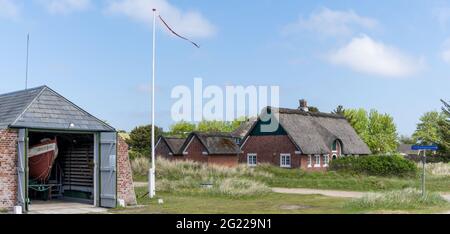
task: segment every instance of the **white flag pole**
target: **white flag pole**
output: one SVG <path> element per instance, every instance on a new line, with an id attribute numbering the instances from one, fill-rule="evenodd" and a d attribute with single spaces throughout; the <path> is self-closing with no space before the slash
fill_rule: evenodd
<path id="1" fill-rule="evenodd" d="M 152 198 L 156 195 L 155 188 L 155 63 L 156 47 L 155 49 L 156 43 L 156 9 L 153 9 L 153 53 L 152 58 L 153 56 L 152 67 L 152 123 L 151 146 L 151 167 L 149 173 L 149 194 L 150 198 Z"/>

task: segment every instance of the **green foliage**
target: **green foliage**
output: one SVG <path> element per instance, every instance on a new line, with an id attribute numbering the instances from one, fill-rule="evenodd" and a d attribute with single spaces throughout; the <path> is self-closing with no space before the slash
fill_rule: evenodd
<path id="1" fill-rule="evenodd" d="M 425 113 L 420 119 L 420 123 L 417 126 L 417 128 L 413 135 L 413 138 L 421 144 L 427 145 L 434 144 L 440 144 L 442 141 L 441 137 L 439 133 L 439 122 L 445 120 L 445 117 L 443 113 L 441 113 L 434 111 L 433 111 Z"/>
<path id="2" fill-rule="evenodd" d="M 400 142 L 398 143 L 405 144 L 415 144 L 416 142 L 412 137 L 404 136 L 406 135 L 401 135 L 398 140 Z"/>
<path id="3" fill-rule="evenodd" d="M 308 108 L 309 112 L 313 113 L 317 113 L 321 111 L 317 108 L 318 107 L 313 106 L 309 106 Z"/>
<path id="4" fill-rule="evenodd" d="M 417 190 L 418 189 L 406 188 L 408 189 L 392 191 L 379 194 L 369 194 L 363 197 L 358 199 L 354 199 L 346 204 L 346 207 L 352 208 L 367 209 L 387 209 L 391 210 L 398 209 L 408 209 L 421 208 L 431 206 L 448 205 L 447 201 L 441 197 L 438 193 L 427 193 L 423 197 L 421 191 Z"/>
<path id="5" fill-rule="evenodd" d="M 395 155 L 391 156 L 380 156 L 375 155 L 371 156 L 365 156 L 357 157 L 353 156 L 349 157 L 342 157 L 331 162 L 330 167 L 331 170 L 345 172 L 377 176 L 400 176 L 398 177 L 415 176 L 417 173 L 417 167 L 415 163 L 404 158 L 400 156 Z"/>
<path id="6" fill-rule="evenodd" d="M 140 126 L 133 129 L 129 135 L 129 137 L 126 141 L 130 148 L 130 150 L 139 155 L 133 155 L 136 156 L 141 156 L 150 157 L 151 147 L 151 125 L 147 125 L 145 126 Z M 163 134 L 163 129 L 155 126 L 155 140 L 157 140 L 157 136 Z"/>
<path id="7" fill-rule="evenodd" d="M 381 114 L 375 110 L 371 110 L 369 114 L 365 109 L 348 109 L 344 111 L 344 115 L 349 122 L 357 133 L 368 146 L 372 152 L 376 154 L 381 154 L 392 153 L 396 151 L 397 147 L 397 136 L 396 127 L 394 123 L 393 117 L 387 114 Z"/>
<path id="8" fill-rule="evenodd" d="M 185 137 L 193 131 L 206 132 L 231 132 L 237 129 L 243 122 L 248 121 L 248 117 L 241 117 L 232 121 L 205 120 L 204 120 L 196 124 L 198 125 L 184 121 L 181 121 L 171 126 L 168 135 Z"/>
<path id="9" fill-rule="evenodd" d="M 344 107 L 342 105 L 338 105 L 336 109 L 332 111 L 333 114 L 342 115 L 344 115 L 345 111 Z"/>
<path id="10" fill-rule="evenodd" d="M 186 137 L 188 134 L 196 129 L 196 125 L 185 121 L 181 121 L 172 125 L 170 128 L 169 134 L 172 136 Z"/>
<path id="11" fill-rule="evenodd" d="M 442 106 L 443 114 L 445 117 L 438 122 L 438 132 L 441 138 L 441 141 L 439 145 L 441 149 L 440 151 L 445 155 L 445 156 L 450 157 L 450 105 L 446 102 L 442 100 L 441 100 L 444 106 L 443 108 Z"/>

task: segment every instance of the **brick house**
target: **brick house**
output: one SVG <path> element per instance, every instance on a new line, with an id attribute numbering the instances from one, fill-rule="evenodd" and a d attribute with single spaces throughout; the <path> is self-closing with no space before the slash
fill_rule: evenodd
<path id="1" fill-rule="evenodd" d="M 0 209 L 10 209 L 14 206 L 22 206 L 24 211 L 32 210 L 34 196 L 37 192 L 37 187 L 44 188 L 51 191 L 48 202 L 52 202 L 53 198 L 63 202 L 69 199 L 74 199 L 97 206 L 106 207 L 116 207 L 117 199 L 122 199 L 128 204 L 135 204 L 136 200 L 134 191 L 131 168 L 128 155 L 128 146 L 122 138 L 118 137 L 115 129 L 82 109 L 45 85 L 35 88 L 0 95 Z M 59 150 L 58 156 L 54 162 L 50 179 L 46 182 L 36 182 L 29 175 L 28 152 L 30 148 L 46 138 L 56 139 Z"/>
<path id="2" fill-rule="evenodd" d="M 258 119 L 253 124 L 244 138 L 241 147 L 242 153 L 239 158 L 239 163 L 244 163 L 250 166 L 254 166 L 260 163 L 268 163 L 285 168 L 300 168 L 307 171 L 319 171 L 326 170 L 331 160 L 347 155 L 367 155 L 371 153 L 368 147 L 360 138 L 352 127 L 345 118 L 339 115 L 324 113 L 313 113 L 308 111 L 306 101 L 302 100 L 299 109 L 274 108 L 270 107 L 265 108 Z M 277 127 L 275 131 L 266 131 L 260 127 L 271 123 L 276 123 Z"/>
<path id="3" fill-rule="evenodd" d="M 170 160 L 188 160 L 210 164 L 226 166 L 230 167 L 239 165 L 238 164 L 239 155 L 241 151 L 238 144 L 239 138 L 236 137 L 229 133 L 208 133 L 192 132 L 186 139 L 178 138 L 172 138 L 160 137 L 156 145 L 155 149 L 157 157 L 163 157 Z"/>

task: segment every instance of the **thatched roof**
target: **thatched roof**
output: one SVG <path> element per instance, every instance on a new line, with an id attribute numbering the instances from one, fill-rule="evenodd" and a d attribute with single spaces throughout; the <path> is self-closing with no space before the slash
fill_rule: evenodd
<path id="1" fill-rule="evenodd" d="M 235 155 L 241 152 L 240 148 L 236 142 L 237 138 L 230 133 L 212 133 L 192 132 L 188 137 L 185 142 L 183 146 L 182 145 L 183 150 L 186 148 L 193 137 L 197 137 L 207 150 L 208 154 L 213 155 L 229 155 L 227 154 Z"/>
<path id="2" fill-rule="evenodd" d="M 366 144 L 361 139 L 352 127 L 343 116 L 339 115 L 324 113 L 316 113 L 306 112 L 301 110 L 281 108 L 268 108 L 273 116 L 273 113 L 279 111 L 278 121 L 283 129 L 287 132 L 291 139 L 304 154 L 325 154 L 330 153 L 333 142 L 337 140 L 342 143 L 342 154 L 358 154 L 360 155 L 371 154 L 371 152 Z M 263 114 L 268 112 L 263 110 Z"/>
<path id="3" fill-rule="evenodd" d="M 253 117 L 251 118 L 250 118 L 246 121 L 241 124 L 236 130 L 232 132 L 232 135 L 236 137 L 241 138 L 245 137 L 250 130 L 253 126 L 254 124 L 257 120 L 257 118 Z"/>
<path id="4" fill-rule="evenodd" d="M 168 137 L 160 136 L 158 143 L 162 141 L 164 141 L 168 146 L 171 153 L 176 155 L 178 154 L 182 154 L 182 152 L 181 148 L 186 140 L 186 138 L 170 137 Z"/>

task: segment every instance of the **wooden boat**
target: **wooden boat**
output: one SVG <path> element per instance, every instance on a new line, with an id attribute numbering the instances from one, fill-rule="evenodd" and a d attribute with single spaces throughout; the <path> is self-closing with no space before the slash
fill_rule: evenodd
<path id="1" fill-rule="evenodd" d="M 50 176 L 51 172 L 54 162 L 58 155 L 58 149 L 57 142 L 56 138 L 53 140 L 46 138 L 41 140 L 41 143 L 35 145 L 30 148 L 28 153 L 29 167 L 29 177 L 34 180 L 44 183 L 47 182 Z"/>

